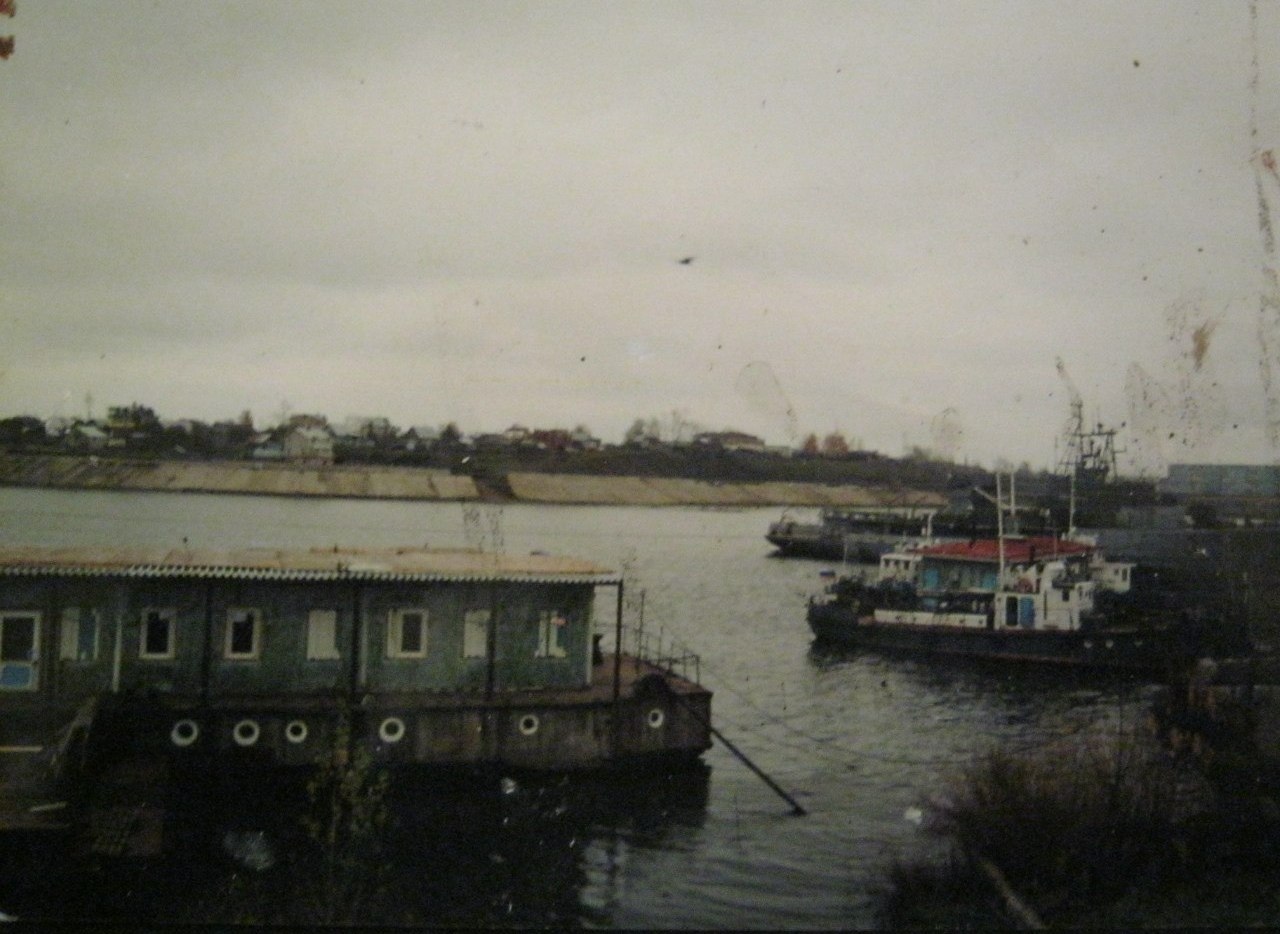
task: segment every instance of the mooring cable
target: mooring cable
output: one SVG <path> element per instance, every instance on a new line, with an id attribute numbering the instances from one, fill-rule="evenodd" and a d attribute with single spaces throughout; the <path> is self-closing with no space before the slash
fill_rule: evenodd
<path id="1" fill-rule="evenodd" d="M 672 695 L 691 716 L 698 721 L 736 757 L 764 782 L 772 790 L 790 805 L 795 816 L 803 816 L 808 813 L 801 805 L 733 743 L 705 717 L 679 695 L 672 692 Z"/>

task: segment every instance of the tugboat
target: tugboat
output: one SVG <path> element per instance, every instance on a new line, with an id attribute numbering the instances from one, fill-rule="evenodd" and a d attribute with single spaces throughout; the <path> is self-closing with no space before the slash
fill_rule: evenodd
<path id="1" fill-rule="evenodd" d="M 1002 529 L 996 537 L 928 545 L 887 554 L 881 557 L 879 579 L 872 584 L 855 577 L 839 578 L 821 599 L 811 599 L 806 617 L 818 641 L 868 648 L 1163 674 L 1190 660 L 1186 628 L 1168 614 L 1148 614 L 1130 599 L 1133 564 L 1106 561 L 1094 545 L 1050 536 L 1006 537 Z"/>

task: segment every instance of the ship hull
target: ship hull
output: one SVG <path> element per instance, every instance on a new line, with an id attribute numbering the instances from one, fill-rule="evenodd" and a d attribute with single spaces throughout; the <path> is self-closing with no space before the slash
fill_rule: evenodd
<path id="1" fill-rule="evenodd" d="M 918 534 L 914 536 L 903 533 L 860 531 L 838 533 L 817 525 L 775 524 L 766 535 L 766 540 L 775 547 L 779 556 L 862 563 L 876 563 L 883 555 L 901 548 L 905 542 L 920 538 Z M 960 540 L 947 536 L 932 539 L 936 541 Z"/>
<path id="2" fill-rule="evenodd" d="M 873 617 L 859 617 L 851 607 L 837 604 L 811 603 L 807 620 L 818 642 L 858 648 L 933 656 L 978 658 L 1016 663 L 1054 665 L 1164 675 L 1175 669 L 1182 654 L 1175 632 L 1166 628 L 1118 628 L 1083 631 L 964 628 L 943 624 L 877 622 Z"/>

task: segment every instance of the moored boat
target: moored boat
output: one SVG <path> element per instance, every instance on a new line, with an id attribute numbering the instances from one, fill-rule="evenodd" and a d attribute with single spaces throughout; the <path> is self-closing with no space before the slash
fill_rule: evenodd
<path id="1" fill-rule="evenodd" d="M 710 692 L 697 683 L 697 658 L 644 658 L 623 654 L 622 578 L 595 563 L 540 554 L 512 555 L 416 548 L 202 551 L 179 549 L 0 548 L 0 750 L 40 750 L 61 727 L 61 760 L 81 762 L 136 749 L 185 757 L 269 765 L 310 765 L 332 755 L 336 742 L 358 743 L 391 763 L 566 770 L 695 759 L 710 746 Z M 617 618 L 596 622 L 594 609 L 600 588 L 616 594 Z"/>
<path id="2" fill-rule="evenodd" d="M 915 541 L 928 540 L 937 536 L 948 538 L 968 529 L 958 517 L 935 518 L 936 511 L 880 512 L 876 513 L 857 510 L 827 508 L 820 511 L 817 523 L 800 521 L 785 516 L 770 524 L 765 537 L 781 556 L 865 563 L 873 563 L 886 553 Z"/>
<path id="3" fill-rule="evenodd" d="M 1132 565 L 1106 561 L 1092 545 L 1045 536 L 985 539 L 929 545 L 881 557 L 879 580 L 868 582 L 848 577 L 837 580 L 822 598 L 810 601 L 807 620 L 817 640 L 860 647 L 1022 662 L 1033 662 L 1160 674 L 1185 663 L 1193 650 L 1187 643 L 1187 632 L 1170 616 L 1145 613 L 1129 599 Z"/>

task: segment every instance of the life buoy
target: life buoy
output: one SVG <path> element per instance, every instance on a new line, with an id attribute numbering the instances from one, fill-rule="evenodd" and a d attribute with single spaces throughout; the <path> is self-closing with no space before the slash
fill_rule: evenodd
<path id="1" fill-rule="evenodd" d="M 232 738 L 237 745 L 248 748 L 258 741 L 261 731 L 257 722 L 251 719 L 245 719 L 238 722 L 232 730 Z"/>
<path id="2" fill-rule="evenodd" d="M 378 734 L 380 739 L 387 744 L 396 744 L 405 736 L 406 728 L 404 721 L 398 717 L 388 717 L 379 725 Z"/>
<path id="3" fill-rule="evenodd" d="M 176 722 L 171 730 L 170 737 L 173 744 L 181 748 L 185 748 L 195 743 L 199 736 L 199 726 L 194 720 L 184 719 Z"/>

